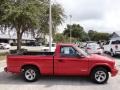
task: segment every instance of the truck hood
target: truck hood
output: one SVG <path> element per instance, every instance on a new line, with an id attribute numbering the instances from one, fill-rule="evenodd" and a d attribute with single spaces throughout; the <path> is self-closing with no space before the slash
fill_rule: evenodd
<path id="1" fill-rule="evenodd" d="M 115 62 L 115 60 L 111 57 L 104 56 L 95 54 L 91 54 L 89 57 L 90 60 L 96 61 L 100 61 L 107 62 L 105 61 L 111 62 Z"/>

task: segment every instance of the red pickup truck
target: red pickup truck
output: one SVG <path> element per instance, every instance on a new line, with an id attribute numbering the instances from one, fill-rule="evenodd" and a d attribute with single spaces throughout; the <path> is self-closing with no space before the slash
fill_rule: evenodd
<path id="1" fill-rule="evenodd" d="M 31 82 L 36 81 L 39 77 L 41 75 L 55 75 L 55 76 L 59 75 L 69 76 L 67 75 L 76 76 L 87 76 L 91 78 L 91 80 L 99 84 L 106 83 L 109 77 L 109 71 L 111 74 L 111 76 L 115 76 L 117 74 L 118 70 L 116 69 L 115 62 L 112 58 L 109 58 L 107 57 L 94 54 L 89 54 L 85 52 L 73 44 L 58 44 L 56 47 L 56 48 L 55 52 L 26 52 L 22 54 L 24 55 L 8 55 L 7 58 L 7 66 L 5 69 L 6 72 L 10 72 L 20 74 L 23 76 L 24 80 Z"/>

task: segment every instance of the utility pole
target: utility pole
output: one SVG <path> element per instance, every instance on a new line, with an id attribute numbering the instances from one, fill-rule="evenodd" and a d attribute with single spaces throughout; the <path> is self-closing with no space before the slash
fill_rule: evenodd
<path id="1" fill-rule="evenodd" d="M 52 41 L 52 11 L 51 4 L 51 0 L 49 0 L 49 50 L 51 53 Z"/>
<path id="2" fill-rule="evenodd" d="M 71 21 L 72 15 L 69 15 L 70 19 L 70 43 L 72 43 L 71 40 L 72 35 L 71 30 Z"/>

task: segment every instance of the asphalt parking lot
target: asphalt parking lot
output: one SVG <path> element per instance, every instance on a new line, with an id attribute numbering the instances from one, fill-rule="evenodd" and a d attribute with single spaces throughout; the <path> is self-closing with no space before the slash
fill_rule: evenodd
<path id="1" fill-rule="evenodd" d="M 3 69 L 6 65 L 6 64 L 5 60 L 1 61 L 0 62 L 0 90 L 62 90 L 60 89 L 69 90 L 67 89 L 72 90 L 95 90 L 93 89 L 98 90 L 120 90 L 120 73 L 115 77 L 110 77 L 110 78 L 106 84 L 99 85 L 91 82 L 89 79 L 90 78 L 82 77 L 41 77 L 38 81 L 31 83 L 26 82 L 22 80 L 20 75 L 16 75 L 9 73 L 4 72 Z M 118 65 L 120 65 L 120 57 L 117 57 L 115 58 Z"/>

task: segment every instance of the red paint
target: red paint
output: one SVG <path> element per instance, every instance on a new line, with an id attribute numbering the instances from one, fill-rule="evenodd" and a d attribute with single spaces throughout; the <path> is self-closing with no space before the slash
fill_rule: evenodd
<path id="1" fill-rule="evenodd" d="M 104 66 L 108 67 L 111 71 L 111 75 L 114 76 L 116 75 L 118 71 L 115 66 L 115 61 L 112 59 L 104 56 L 96 55 L 91 55 L 84 57 L 71 57 L 73 58 L 67 57 L 61 57 L 60 52 L 61 45 L 62 46 L 70 46 L 75 48 L 75 45 L 71 44 L 58 44 L 56 48 L 55 55 L 54 54 L 54 58 L 53 60 L 53 56 L 48 56 L 50 55 L 45 56 L 31 55 L 32 56 L 28 55 L 23 55 L 19 56 L 15 55 L 8 55 L 7 58 L 7 68 L 5 68 L 5 72 L 6 71 L 14 73 L 20 73 L 21 71 L 22 66 L 25 65 L 34 65 L 38 67 L 40 71 L 41 74 L 44 75 L 82 75 L 86 76 L 90 75 L 91 70 L 95 67 L 98 66 Z"/>

